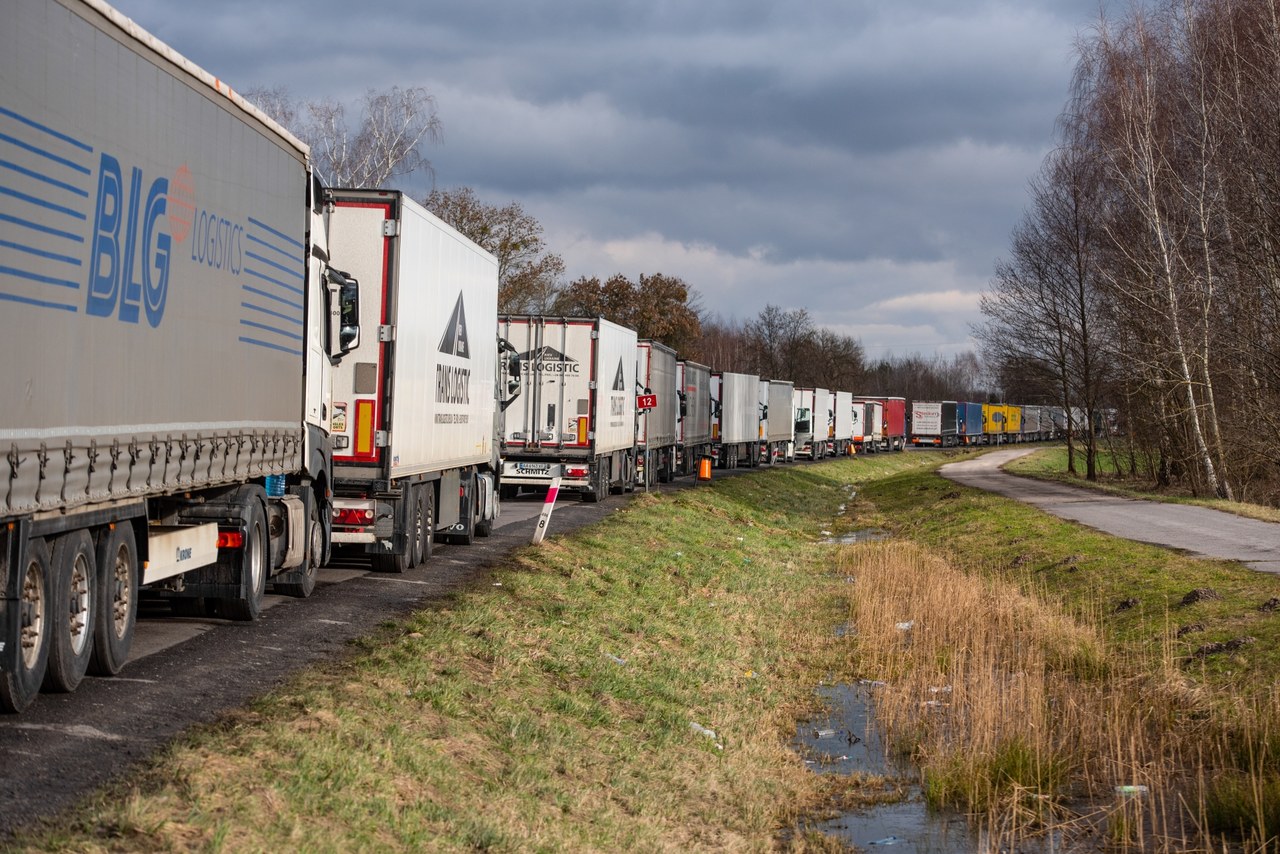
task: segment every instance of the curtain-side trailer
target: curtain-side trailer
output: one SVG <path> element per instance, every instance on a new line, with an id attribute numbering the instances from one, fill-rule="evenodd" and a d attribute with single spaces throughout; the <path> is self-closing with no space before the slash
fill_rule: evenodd
<path id="1" fill-rule="evenodd" d="M 966 445 L 976 445 L 984 443 L 985 439 L 982 404 L 970 402 L 958 402 L 957 407 L 957 436 L 960 443 Z"/>
<path id="2" fill-rule="evenodd" d="M 759 434 L 760 413 L 758 376 L 729 372 L 713 371 L 711 377 L 711 393 L 713 413 L 712 428 L 715 458 L 719 468 L 734 468 L 741 464 L 754 467 L 760 463 Z"/>
<path id="3" fill-rule="evenodd" d="M 679 398 L 677 394 L 677 356 L 673 349 L 655 341 L 643 340 L 637 343 L 637 420 L 636 437 L 638 477 L 642 483 L 669 482 L 675 475 L 677 466 L 676 455 L 676 437 L 679 414 Z M 643 410 L 639 406 L 641 400 L 647 405 Z"/>
<path id="4" fill-rule="evenodd" d="M 361 316 L 367 320 L 370 333 L 335 372 L 332 424 L 334 447 L 334 543 L 371 555 L 375 569 L 398 573 L 427 561 L 437 534 L 466 543 L 488 534 L 498 513 L 497 486 L 498 452 L 494 429 L 501 360 L 494 325 L 497 315 L 498 264 L 493 256 L 397 190 L 331 190 L 330 251 L 363 282 Z"/>
<path id="5" fill-rule="evenodd" d="M 268 582 L 287 595 L 308 596 L 327 547 L 331 464 L 327 420 L 332 363 L 359 339 L 356 282 L 325 266 L 324 198 L 311 177 L 308 148 L 230 89 L 99 0 L 26 0 L 6 5 L 0 42 L 0 135 L 6 140 L 0 179 L 0 299 L 5 371 L 0 372 L 0 430 L 7 458 L 7 483 L 0 493 L 0 709 L 19 712 L 42 690 L 70 692 L 86 674 L 115 675 L 129 658 L 141 585 L 172 602 L 174 611 L 256 619 Z"/>
<path id="6" fill-rule="evenodd" d="M 678 470 L 681 475 L 695 474 L 700 459 L 712 457 L 712 439 L 711 370 L 708 366 L 685 360 L 677 361 L 677 392 L 679 399 L 679 417 L 677 425 L 677 446 Z"/>
<path id="7" fill-rule="evenodd" d="M 951 447 L 958 443 L 957 403 L 953 401 L 930 402 L 914 401 L 912 405 L 912 417 L 911 440 L 914 445 L 928 445 L 940 447 Z"/>
<path id="8" fill-rule="evenodd" d="M 636 411 L 636 331 L 601 318 L 573 318 L 514 315 L 499 317 L 499 334 L 514 347 L 521 371 L 520 392 L 514 403 L 504 410 L 502 422 L 502 485 L 509 495 L 521 487 L 547 488 L 553 477 L 559 477 L 561 489 L 577 490 L 585 501 L 598 502 L 613 489 L 632 491 L 636 483 L 635 425 Z"/>

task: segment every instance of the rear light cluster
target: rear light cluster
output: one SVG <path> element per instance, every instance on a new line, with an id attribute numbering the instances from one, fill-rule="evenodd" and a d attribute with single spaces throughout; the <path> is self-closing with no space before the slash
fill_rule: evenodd
<path id="1" fill-rule="evenodd" d="M 216 547 L 219 549 L 238 549 L 243 547 L 244 543 L 244 537 L 242 531 L 219 531 L 217 538 Z"/>
<path id="2" fill-rule="evenodd" d="M 334 508 L 332 515 L 334 525 L 361 527 L 372 524 L 374 519 L 374 511 L 366 508 Z"/>
<path id="3" fill-rule="evenodd" d="M 572 478 L 586 478 L 590 470 L 586 467 L 568 467 L 566 470 L 567 477 Z"/>

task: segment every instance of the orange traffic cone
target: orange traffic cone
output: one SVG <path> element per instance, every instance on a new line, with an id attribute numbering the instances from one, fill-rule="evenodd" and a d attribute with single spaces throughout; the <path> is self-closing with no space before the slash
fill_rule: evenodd
<path id="1" fill-rule="evenodd" d="M 699 460 L 697 480 L 702 481 L 710 481 L 712 478 L 712 461 L 710 457 L 704 457 Z"/>

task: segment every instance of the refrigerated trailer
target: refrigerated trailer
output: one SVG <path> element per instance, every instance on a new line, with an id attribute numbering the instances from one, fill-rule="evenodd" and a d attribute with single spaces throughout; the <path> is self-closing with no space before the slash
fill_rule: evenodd
<path id="1" fill-rule="evenodd" d="M 758 388 L 759 376 L 728 372 L 712 371 L 711 379 L 713 454 L 719 468 L 734 468 L 741 464 L 753 467 L 758 465 L 760 460 L 759 439 L 760 411 Z"/>
<path id="2" fill-rule="evenodd" d="M 795 425 L 792 406 L 794 386 L 790 381 L 761 379 L 759 384 L 761 409 L 761 459 L 768 464 L 794 461 L 794 433 Z"/>
<path id="3" fill-rule="evenodd" d="M 679 413 L 679 398 L 677 392 L 677 358 L 674 350 L 656 341 L 642 340 L 637 343 L 637 413 L 636 444 L 638 477 L 641 483 L 670 482 L 677 470 L 676 449 L 676 438 Z"/>
<path id="4" fill-rule="evenodd" d="M 375 570 L 399 573 L 429 560 L 436 536 L 464 543 L 489 533 L 498 514 L 498 445 L 495 428 L 502 365 L 496 333 L 498 274 L 496 258 L 398 190 L 331 190 L 330 253 L 363 282 L 360 310 L 370 332 L 334 372 L 331 425 L 334 445 L 334 543 L 371 556 Z"/>
<path id="5" fill-rule="evenodd" d="M 175 610 L 246 620 L 257 618 L 267 584 L 296 597 L 310 594 L 329 542 L 331 366 L 360 341 L 357 283 L 326 265 L 324 195 L 312 180 L 307 147 L 219 81 L 98 0 L 26 0 L 6 5 L 0 33 L 0 221 L 0 340 L 4 341 L 0 420 L 7 474 L 0 495 L 0 710 L 21 711 L 42 690 L 70 692 L 87 672 L 112 676 L 125 664 L 131 646 L 141 588 L 171 600 Z"/>
<path id="6" fill-rule="evenodd" d="M 636 361 L 637 336 L 635 331 L 602 318 L 574 318 L 516 315 L 499 317 L 499 335 L 513 346 L 520 366 L 520 392 L 514 403 L 504 410 L 502 421 L 502 490 L 510 496 L 523 487 L 546 488 L 554 477 L 560 477 L 560 488 L 579 492 L 584 500 L 598 503 L 613 489 L 632 491 L 636 483 L 635 429 L 636 419 Z"/>
<path id="7" fill-rule="evenodd" d="M 713 448 L 712 435 L 711 369 L 705 365 L 685 360 L 677 361 L 677 392 L 679 399 L 679 416 L 677 424 L 677 448 L 678 472 L 683 475 L 695 474 L 700 460 L 712 457 Z"/>
<path id="8" fill-rule="evenodd" d="M 846 456 L 853 452 L 854 429 L 852 411 L 852 393 L 840 391 L 830 392 L 831 423 L 828 448 L 829 452 L 836 456 Z"/>
<path id="9" fill-rule="evenodd" d="M 793 396 L 795 419 L 795 437 L 796 457 L 814 460 L 820 459 L 825 455 L 826 443 L 830 427 L 830 396 L 828 390 L 821 388 L 795 388 Z"/>
<path id="10" fill-rule="evenodd" d="M 869 450 L 888 450 L 903 451 L 907 443 L 906 416 L 906 400 L 902 397 L 864 396 L 854 396 L 854 402 L 863 401 L 875 403 L 879 412 L 878 423 L 873 426 L 869 424 L 864 429 L 864 434 L 876 436 L 875 447 L 870 447 L 870 441 L 864 440 Z"/>

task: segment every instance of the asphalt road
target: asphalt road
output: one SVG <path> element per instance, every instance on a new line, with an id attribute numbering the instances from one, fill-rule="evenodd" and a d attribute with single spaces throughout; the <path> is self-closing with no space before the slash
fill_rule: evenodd
<path id="1" fill-rule="evenodd" d="M 191 725 L 210 721 L 276 686 L 303 667 L 343 655 L 349 642 L 389 619 L 429 607 L 458 592 L 491 583 L 490 572 L 512 548 L 530 543 L 545 497 L 531 494 L 506 502 L 492 536 L 478 539 L 469 547 L 436 543 L 432 559 L 426 565 L 397 576 L 372 572 L 366 557 L 340 557 L 321 571 L 316 591 L 306 601 L 268 594 L 261 619 L 251 623 L 173 617 L 161 602 L 141 609 L 130 660 L 116 678 L 86 678 L 72 695 L 43 695 L 22 715 L 0 715 L 0 849 L 16 829 L 54 814 L 154 754 Z M 628 497 L 613 496 L 597 504 L 582 503 L 575 494 L 562 493 L 547 529 L 550 536 L 567 533 L 597 521 L 627 504 Z M 697 488 L 693 478 L 683 478 L 661 489 Z M 746 472 L 714 472 L 716 478 Z"/>
<path id="2" fill-rule="evenodd" d="M 1280 571 L 1280 524 L 1258 521 L 1203 507 L 1124 498 L 1066 485 L 1017 476 L 1001 471 L 999 466 L 1037 449 L 1025 449 L 996 451 L 973 459 L 944 465 L 940 474 L 961 484 L 997 493 L 1035 506 L 1053 515 L 1074 521 L 1111 535 L 1177 549 L 1201 557 L 1239 561 L 1256 570 L 1275 573 Z"/>

